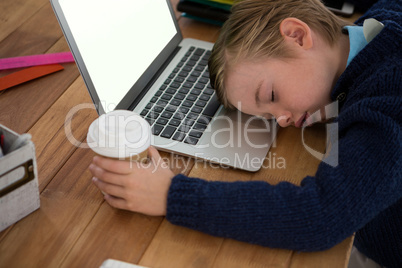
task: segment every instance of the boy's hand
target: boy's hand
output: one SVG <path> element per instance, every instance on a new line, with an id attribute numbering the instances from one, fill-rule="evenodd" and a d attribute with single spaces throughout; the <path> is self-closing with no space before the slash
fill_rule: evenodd
<path id="1" fill-rule="evenodd" d="M 160 156 L 156 148 L 150 147 L 148 151 L 148 155 L 150 159 L 149 163 L 144 163 L 116 160 L 95 156 L 92 163 L 89 167 L 89 169 L 94 177 L 93 180 L 94 184 L 105 194 L 104 198 L 113 207 L 155 216 L 166 215 L 167 199 L 168 191 L 174 174 Z"/>

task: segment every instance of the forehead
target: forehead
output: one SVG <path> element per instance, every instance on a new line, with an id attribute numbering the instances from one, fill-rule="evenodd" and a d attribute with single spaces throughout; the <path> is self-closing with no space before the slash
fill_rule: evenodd
<path id="1" fill-rule="evenodd" d="M 248 102 L 253 101 L 255 97 L 255 93 L 258 87 L 264 82 L 268 79 L 267 71 L 264 67 L 264 63 L 260 61 L 250 62 L 252 61 L 240 61 L 234 65 L 226 70 L 225 81 L 225 86 L 226 94 L 228 102 L 238 108 L 238 102 Z"/>

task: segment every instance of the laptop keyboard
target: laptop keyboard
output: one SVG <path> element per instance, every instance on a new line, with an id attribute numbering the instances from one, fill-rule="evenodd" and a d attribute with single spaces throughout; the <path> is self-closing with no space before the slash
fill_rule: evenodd
<path id="1" fill-rule="evenodd" d="M 181 61 L 176 67 L 140 114 L 150 123 L 153 134 L 165 138 L 194 145 L 197 144 L 220 105 L 213 89 L 210 84 L 207 64 L 211 51 L 200 48 L 191 47 Z"/>

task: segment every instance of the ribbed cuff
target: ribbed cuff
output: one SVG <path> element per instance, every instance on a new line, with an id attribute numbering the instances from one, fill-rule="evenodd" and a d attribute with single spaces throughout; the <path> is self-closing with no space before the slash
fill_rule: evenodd
<path id="1" fill-rule="evenodd" d="M 171 223 L 195 229 L 197 229 L 197 224 L 199 216 L 200 207 L 199 201 L 198 201 L 201 197 L 199 190 L 203 184 L 208 182 L 195 178 L 190 178 L 184 175 L 180 174 L 173 177 L 171 185 L 168 193 L 167 208 L 167 213 L 166 217 Z"/>

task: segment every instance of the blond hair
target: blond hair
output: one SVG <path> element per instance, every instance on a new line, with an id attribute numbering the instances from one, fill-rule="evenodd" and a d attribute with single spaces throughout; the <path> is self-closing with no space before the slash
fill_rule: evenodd
<path id="1" fill-rule="evenodd" d="M 283 38 L 279 29 L 280 23 L 286 18 L 293 17 L 302 21 L 321 36 L 330 46 L 334 45 L 341 34 L 342 27 L 349 24 L 336 16 L 331 12 L 318 0 L 242 0 L 235 3 L 231 10 L 231 14 L 229 18 L 222 27 L 220 36 L 214 46 L 209 61 L 209 69 L 212 87 L 216 90 L 217 97 L 226 108 L 235 108 L 227 100 L 224 82 L 226 68 L 234 64 L 240 59 L 258 59 L 270 57 L 292 57 L 291 52 L 287 50 L 283 44 Z"/>

